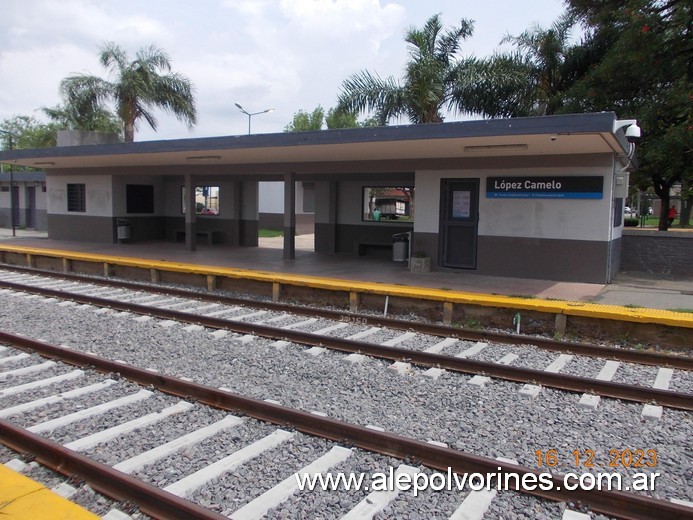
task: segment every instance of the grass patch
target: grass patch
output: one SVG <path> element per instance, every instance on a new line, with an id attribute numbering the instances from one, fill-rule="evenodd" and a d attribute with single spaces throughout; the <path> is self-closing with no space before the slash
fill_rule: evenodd
<path id="1" fill-rule="evenodd" d="M 508 295 L 509 298 L 528 299 L 536 299 L 537 297 L 533 295 L 512 294 L 511 294 Z"/>
<path id="2" fill-rule="evenodd" d="M 627 305 L 623 305 L 623 307 L 634 309 L 640 309 L 644 307 L 642 305 L 630 304 L 625 304 Z"/>
<path id="3" fill-rule="evenodd" d="M 675 308 L 671 309 L 667 309 L 668 311 L 680 313 L 693 313 L 693 309 Z"/>
<path id="4" fill-rule="evenodd" d="M 269 238 L 282 237 L 283 235 L 283 231 L 272 230 L 268 229 L 260 229 L 258 234 L 259 238 Z"/>

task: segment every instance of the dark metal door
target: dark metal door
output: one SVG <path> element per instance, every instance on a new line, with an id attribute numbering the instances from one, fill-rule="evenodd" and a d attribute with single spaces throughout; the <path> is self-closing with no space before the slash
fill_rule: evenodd
<path id="1" fill-rule="evenodd" d="M 25 226 L 29 228 L 34 228 L 36 224 L 36 207 L 35 203 L 36 197 L 36 187 L 26 187 L 26 221 Z"/>
<path id="2" fill-rule="evenodd" d="M 12 219 L 12 224 L 15 226 L 21 226 L 20 219 L 19 192 L 19 186 L 13 186 L 11 191 L 12 203 L 12 208 L 13 208 L 11 217 Z"/>
<path id="3" fill-rule="evenodd" d="M 479 179 L 441 179 L 440 255 L 442 267 L 472 269 L 476 269 L 478 220 L 478 209 Z"/>

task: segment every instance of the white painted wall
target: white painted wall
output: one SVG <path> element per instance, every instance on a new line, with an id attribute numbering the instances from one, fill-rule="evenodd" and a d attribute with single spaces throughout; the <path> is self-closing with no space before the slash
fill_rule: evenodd
<path id="1" fill-rule="evenodd" d="M 259 182 L 259 213 L 283 214 L 284 210 L 284 183 L 280 181 L 270 182 Z M 303 214 L 303 195 L 304 191 L 302 182 L 298 181 L 296 183 L 296 214 Z"/>
<path id="2" fill-rule="evenodd" d="M 241 220 L 258 220 L 258 208 L 259 186 L 260 183 L 255 181 L 245 181 L 241 183 Z"/>
<path id="3" fill-rule="evenodd" d="M 112 217 L 113 213 L 112 192 L 112 177 L 108 175 L 64 175 L 56 176 L 48 175 L 46 179 L 47 187 L 47 214 L 58 214 L 62 215 Z M 86 198 L 86 213 L 67 212 L 67 184 L 85 184 Z"/>
<path id="4" fill-rule="evenodd" d="M 416 171 L 415 217 L 414 230 L 418 232 L 439 233 L 440 190 L 441 178 L 480 178 L 479 203 L 479 235 L 493 236 L 602 241 L 611 240 L 612 204 L 612 172 L 611 167 L 563 168 L 516 168 L 515 169 L 423 171 Z M 501 176 L 598 176 L 604 176 L 603 198 L 599 200 L 579 199 L 503 199 L 486 197 L 486 178 Z"/>

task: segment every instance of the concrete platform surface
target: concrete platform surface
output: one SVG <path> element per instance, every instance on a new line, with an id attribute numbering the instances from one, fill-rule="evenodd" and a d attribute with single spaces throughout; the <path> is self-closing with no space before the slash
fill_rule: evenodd
<path id="1" fill-rule="evenodd" d="M 587 302 L 661 309 L 693 311 L 693 273 L 687 278 L 664 278 L 644 273 L 619 273 L 609 285 L 479 275 L 471 271 L 418 273 L 409 273 L 406 262 L 394 262 L 389 258 L 327 254 L 313 252 L 314 235 L 300 235 L 296 237 L 296 259 L 284 261 L 282 252 L 283 238 L 260 238 L 258 248 L 198 244 L 196 252 L 188 252 L 182 242 L 149 242 L 113 244 L 50 240 L 45 232 L 17 229 L 14 238 L 11 229 L 0 228 L 0 241 L 20 246 L 61 249 L 70 251 L 171 261 L 219 267 L 231 267 L 294 274 L 301 274 L 377 283 L 383 283 L 494 295 Z"/>

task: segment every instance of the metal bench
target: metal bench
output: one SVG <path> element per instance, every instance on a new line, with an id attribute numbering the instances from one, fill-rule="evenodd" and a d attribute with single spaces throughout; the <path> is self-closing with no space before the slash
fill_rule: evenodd
<path id="1" fill-rule="evenodd" d="M 220 232 L 212 230 L 213 231 L 201 231 L 199 230 L 195 232 L 196 240 L 201 238 L 205 239 L 208 245 L 212 245 L 220 241 Z M 184 241 L 186 236 L 186 230 L 175 230 L 175 241 Z"/>

